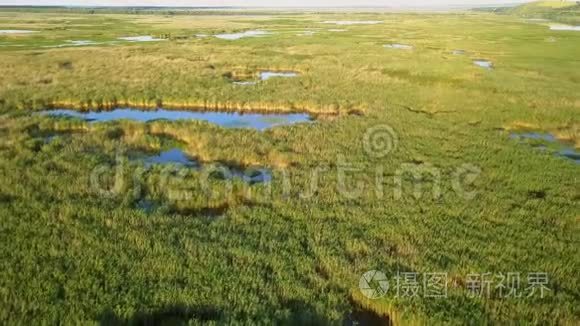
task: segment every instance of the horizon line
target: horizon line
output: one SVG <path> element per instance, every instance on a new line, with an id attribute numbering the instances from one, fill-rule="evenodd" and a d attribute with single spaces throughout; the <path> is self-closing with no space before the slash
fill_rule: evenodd
<path id="1" fill-rule="evenodd" d="M 422 5 L 390 5 L 378 6 L 374 5 L 362 6 L 287 6 L 205 6 L 182 6 L 160 5 L 128 5 L 46 5 L 0 5 L 0 8 L 77 8 L 159 8 L 200 9 L 273 9 L 277 8 L 314 9 L 351 9 L 364 8 L 368 9 L 381 8 L 388 8 L 392 9 L 401 8 L 469 8 L 496 7 L 516 6 L 522 3 L 508 2 L 510 3 L 492 4 L 475 4 L 471 5 L 456 4 Z"/>

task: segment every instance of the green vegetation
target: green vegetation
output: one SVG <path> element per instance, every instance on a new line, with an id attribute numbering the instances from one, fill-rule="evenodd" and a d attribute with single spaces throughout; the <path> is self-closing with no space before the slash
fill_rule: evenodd
<path id="1" fill-rule="evenodd" d="M 547 19 L 564 23 L 575 24 L 580 24 L 580 3 L 576 1 L 536 1 L 538 2 L 533 2 L 514 7 L 498 8 L 492 8 L 494 12 L 520 16 L 528 18 L 532 18 Z"/>
<path id="2" fill-rule="evenodd" d="M 371 14 L 367 13 L 246 15 L 184 15 L 39 12 L 0 10 L 0 30 L 34 30 L 38 33 L 0 35 L 0 264 L 0 320 L 7 324 L 113 324 L 182 321 L 197 324 L 341 324 L 349 315 L 401 324 L 578 324 L 580 320 L 580 289 L 578 285 L 580 213 L 579 164 L 509 139 L 510 130 L 548 131 L 579 149 L 580 32 L 550 30 L 546 25 L 526 23 L 518 16 L 476 12 Z M 137 123 L 130 121 L 99 123 L 38 115 L 46 107 L 69 107 L 80 110 L 130 106 L 153 108 L 161 105 L 170 108 L 200 108 L 210 110 L 310 112 L 317 116 L 316 123 L 281 127 L 263 131 L 223 128 L 199 121 Z M 448 273 L 448 298 L 400 297 L 391 289 L 384 298 L 369 300 L 360 293 L 359 278 L 368 270 L 380 270 L 393 277 L 397 272 Z M 274 178 L 271 184 L 248 185 L 238 179 L 232 183 L 213 177 L 213 172 L 155 166 L 148 169 L 134 157 L 178 147 L 205 164 L 272 167 Z M 523 291 L 528 273 L 547 272 L 550 290 L 545 297 L 502 298 L 497 288 L 487 297 L 471 297 L 464 284 L 468 273 L 506 273 L 521 272 Z M 401 168 L 434 168 L 441 174 L 441 196 L 433 197 L 434 179 L 423 177 L 423 197 L 416 198 L 411 180 L 405 176 L 401 195 L 397 195 L 397 176 Z M 365 147 L 365 133 L 383 124 L 392 127 L 397 139 L 390 154 L 378 157 Z M 468 163 L 482 172 L 464 188 L 477 194 L 470 201 L 457 192 L 454 175 Z M 298 78 L 275 78 L 250 86 L 235 86 L 231 80 L 251 80 L 262 70 L 301 72 Z M 231 41 L 195 35 L 265 29 L 272 35 Z M 358 170 L 347 177 L 348 188 L 365 185 L 357 196 L 343 194 L 338 170 L 347 163 Z M 337 34 L 327 20 L 381 20 L 383 24 L 340 26 L 348 31 Z M 144 35 L 168 38 L 158 42 L 124 42 L 118 37 Z M 102 44 L 61 47 L 67 40 L 91 40 Z M 491 60 L 495 69 L 488 71 L 472 64 L 475 59 Z M 414 50 L 385 49 L 383 44 L 410 44 Z M 316 31 L 312 36 L 298 36 L 304 31 Z M 455 49 L 465 50 L 465 55 L 453 55 Z"/>

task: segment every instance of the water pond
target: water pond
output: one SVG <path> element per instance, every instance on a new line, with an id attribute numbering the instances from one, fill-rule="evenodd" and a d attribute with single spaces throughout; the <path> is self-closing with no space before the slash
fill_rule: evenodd
<path id="1" fill-rule="evenodd" d="M 72 47 L 76 47 L 85 46 L 96 45 L 107 44 L 105 43 L 92 41 L 90 40 L 66 40 L 64 44 L 53 46 L 44 46 L 47 48 L 51 48 Z M 114 42 L 110 42 L 111 45 Z"/>
<path id="2" fill-rule="evenodd" d="M 227 40 L 236 40 L 244 38 L 253 37 L 262 37 L 270 34 L 272 34 L 266 31 L 256 30 L 250 30 L 252 31 L 247 31 L 238 33 L 224 34 L 218 34 L 214 36 L 217 38 Z"/>
<path id="3" fill-rule="evenodd" d="M 0 30 L 0 35 L 7 34 L 26 34 L 37 33 L 37 31 L 25 30 Z"/>
<path id="4" fill-rule="evenodd" d="M 117 38 L 120 40 L 132 42 L 150 42 L 161 41 L 165 41 L 165 39 L 161 39 L 150 36 L 132 36 L 130 37 L 123 37 Z"/>
<path id="5" fill-rule="evenodd" d="M 66 43 L 71 46 L 81 46 L 98 44 L 97 42 L 89 40 L 67 40 Z"/>
<path id="6" fill-rule="evenodd" d="M 299 73 L 291 71 L 260 71 L 258 75 L 260 81 L 265 81 L 274 78 L 291 78 L 298 77 Z M 240 86 L 253 86 L 258 84 L 258 81 L 254 80 L 248 80 L 238 79 L 238 80 L 230 78 L 231 82 L 235 85 Z"/>
<path id="7" fill-rule="evenodd" d="M 171 121 L 184 120 L 199 120 L 206 121 L 227 128 L 245 128 L 263 130 L 279 126 L 310 122 L 313 120 L 310 115 L 301 113 L 283 113 L 273 114 L 251 113 L 241 113 L 194 111 L 176 110 L 166 110 L 162 109 L 154 110 L 149 110 L 129 109 L 117 109 L 109 111 L 93 111 L 83 112 L 65 109 L 48 110 L 40 113 L 46 115 L 59 117 L 73 117 L 80 118 L 93 123 L 123 120 L 130 120 L 142 122 L 148 122 L 158 120 L 167 120 Z"/>
<path id="8" fill-rule="evenodd" d="M 172 149 L 161 153 L 157 155 L 153 155 L 148 157 L 144 160 L 145 165 L 148 166 L 163 164 L 171 164 L 180 165 L 188 167 L 197 168 L 200 166 L 196 160 L 192 159 L 180 149 Z"/>
<path id="9" fill-rule="evenodd" d="M 242 168 L 219 165 L 215 167 L 212 167 L 209 175 L 215 179 L 228 180 L 241 180 L 249 184 L 268 183 L 272 181 L 272 174 L 270 170 L 263 168 L 254 167 L 248 168 Z M 149 167 L 156 165 L 175 165 L 198 170 L 202 169 L 202 165 L 196 160 L 190 157 L 180 149 L 175 148 L 155 155 L 146 157 L 143 161 L 146 166 Z"/>
<path id="10" fill-rule="evenodd" d="M 491 61 L 480 59 L 473 61 L 474 65 L 478 66 L 485 69 L 489 70 L 493 69 L 493 64 Z"/>
<path id="11" fill-rule="evenodd" d="M 546 151 L 551 151 L 556 155 L 573 161 L 578 164 L 580 164 L 580 151 L 572 147 L 567 144 L 560 141 L 553 135 L 548 133 L 532 132 L 514 132 L 510 134 L 510 138 L 519 141 L 523 143 L 528 143 L 541 150 Z M 546 146 L 547 143 L 555 145 L 556 149 L 551 149 Z"/>
<path id="12" fill-rule="evenodd" d="M 284 78 L 289 78 L 298 77 L 299 75 L 298 73 L 289 71 L 287 72 L 266 71 L 265 71 L 261 71 L 263 72 L 260 72 L 260 80 L 264 81 L 273 78 L 281 77 Z"/>
<path id="13" fill-rule="evenodd" d="M 412 50 L 414 47 L 410 45 L 395 43 L 393 44 L 388 44 L 383 46 L 386 48 L 398 49 L 405 50 Z"/>
<path id="14" fill-rule="evenodd" d="M 558 31 L 580 31 L 580 26 L 561 25 L 551 25 L 550 28 L 551 30 Z"/>

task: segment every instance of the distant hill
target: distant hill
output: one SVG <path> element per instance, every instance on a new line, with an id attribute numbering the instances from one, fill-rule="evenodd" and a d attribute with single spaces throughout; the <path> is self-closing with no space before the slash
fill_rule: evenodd
<path id="1" fill-rule="evenodd" d="M 515 15 L 528 18 L 542 18 L 569 24 L 576 25 L 580 24 L 580 1 L 538 1 L 536 2 L 528 3 L 512 7 L 481 8 L 475 9 L 478 11 L 494 12 L 500 14 L 506 14 Z"/>
<path id="2" fill-rule="evenodd" d="M 578 12 L 580 5 L 580 1 L 539 1 L 537 2 L 528 3 L 507 9 L 507 12 L 514 14 L 523 15 L 546 14 L 559 13 L 564 13 L 570 11 L 574 12 Z"/>

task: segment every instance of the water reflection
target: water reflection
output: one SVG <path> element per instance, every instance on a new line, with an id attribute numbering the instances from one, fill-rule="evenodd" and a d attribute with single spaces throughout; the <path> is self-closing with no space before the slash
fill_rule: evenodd
<path id="1" fill-rule="evenodd" d="M 130 120 L 142 122 L 148 122 L 158 120 L 167 120 L 171 121 L 184 120 L 200 120 L 204 121 L 228 128 L 248 128 L 252 129 L 263 130 L 279 126 L 308 122 L 312 121 L 310 115 L 301 113 L 279 113 L 275 114 L 245 113 L 213 112 L 174 110 L 166 110 L 162 109 L 154 110 L 126 109 L 117 109 L 109 111 L 95 111 L 83 112 L 65 109 L 52 110 L 44 111 L 40 114 L 55 116 L 75 117 L 94 122 L 104 122 L 122 120 Z"/>
<path id="2" fill-rule="evenodd" d="M 489 70 L 493 69 L 493 64 L 491 61 L 480 59 L 476 60 L 473 61 L 473 62 L 475 65 L 485 69 Z"/>
<path id="3" fill-rule="evenodd" d="M 251 185 L 262 183 L 268 183 L 272 181 L 272 175 L 271 171 L 265 168 L 257 167 L 244 168 L 240 167 L 229 166 L 222 164 L 217 164 L 219 165 L 207 168 L 211 169 L 210 176 L 216 179 L 227 180 L 241 180 Z M 183 150 L 176 148 L 162 152 L 158 154 L 146 157 L 143 161 L 146 167 L 151 167 L 157 165 L 173 165 L 198 170 L 202 169 L 203 167 L 199 162 L 187 155 Z"/>
<path id="4" fill-rule="evenodd" d="M 580 164 L 580 152 L 576 149 L 568 146 L 568 144 L 558 140 L 554 135 L 548 133 L 530 132 L 515 132 L 510 134 L 510 138 L 523 142 L 530 142 L 537 148 L 543 151 L 552 151 L 556 155 L 573 161 L 578 164 Z M 544 144 L 550 143 L 555 145 L 556 149 L 551 150 Z"/>

